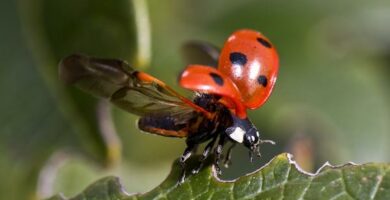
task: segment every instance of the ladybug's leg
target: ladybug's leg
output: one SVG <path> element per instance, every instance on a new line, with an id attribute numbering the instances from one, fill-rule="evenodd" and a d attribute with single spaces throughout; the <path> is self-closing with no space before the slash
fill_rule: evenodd
<path id="1" fill-rule="evenodd" d="M 249 152 L 249 157 L 251 164 L 253 161 L 253 153 L 254 153 L 251 149 Z"/>
<path id="2" fill-rule="evenodd" d="M 226 138 L 224 134 L 222 134 L 219 139 L 218 144 L 215 150 L 215 154 L 216 156 L 214 165 L 216 169 L 217 174 L 219 175 L 221 174 L 221 170 L 219 166 L 220 158 L 221 160 L 221 156 L 223 149 L 224 144 L 225 146 Z"/>
<path id="3" fill-rule="evenodd" d="M 230 166 L 231 162 L 232 149 L 234 148 L 237 143 L 232 143 L 232 144 L 227 151 L 227 154 L 224 159 L 224 164 L 225 168 L 228 168 Z"/>
<path id="4" fill-rule="evenodd" d="M 197 174 L 202 167 L 203 167 L 204 161 L 207 157 L 209 153 L 213 147 L 216 141 L 217 137 L 216 135 L 206 146 L 203 152 L 201 158 L 200 156 L 199 164 L 197 168 L 192 170 L 193 175 L 194 174 Z"/>
<path id="5" fill-rule="evenodd" d="M 179 184 L 180 184 L 184 183 L 185 177 L 185 173 L 186 169 L 184 168 L 186 167 L 185 163 L 188 158 L 192 155 L 192 153 L 197 146 L 197 145 L 190 143 L 189 143 L 183 153 L 181 157 L 180 156 L 180 161 L 179 161 L 182 168 L 181 176 L 180 176 L 179 180 Z"/>

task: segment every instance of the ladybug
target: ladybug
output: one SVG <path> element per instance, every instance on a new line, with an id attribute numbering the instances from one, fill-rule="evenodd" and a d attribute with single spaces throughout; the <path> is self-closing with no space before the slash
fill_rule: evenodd
<path id="1" fill-rule="evenodd" d="M 247 110 L 261 107 L 266 101 L 272 92 L 277 76 L 279 63 L 276 50 L 268 38 L 256 31 L 245 29 L 234 32 L 227 40 L 221 50 L 205 42 L 191 42 L 184 46 L 183 51 L 189 64 L 179 76 L 179 83 L 181 87 L 194 91 L 194 96 L 191 100 L 181 95 L 161 81 L 146 73 L 133 69 L 125 61 L 114 59 L 102 59 L 79 54 L 73 54 L 61 60 L 59 66 L 60 78 L 67 83 L 76 85 L 81 89 L 98 97 L 106 98 L 117 106 L 140 117 L 137 123 L 139 129 L 146 132 L 163 136 L 185 138 L 187 146 L 179 160 L 183 169 L 179 184 L 185 180 L 185 162 L 192 155 L 199 144 L 208 142 L 200 158 L 198 167 L 191 171 L 196 174 L 201 168 L 204 161 L 212 151 L 215 155 L 214 165 L 219 175 L 221 171 L 219 165 L 221 160 L 223 147 L 230 141 L 232 144 L 227 151 L 227 155 L 224 158 L 224 163 L 228 166 L 231 156 L 232 149 L 237 143 L 241 143 L 249 149 L 251 162 L 254 154 L 260 156 L 259 145 L 263 143 L 275 143 L 269 140 L 261 140 L 259 132 L 252 122 L 247 117 Z"/>

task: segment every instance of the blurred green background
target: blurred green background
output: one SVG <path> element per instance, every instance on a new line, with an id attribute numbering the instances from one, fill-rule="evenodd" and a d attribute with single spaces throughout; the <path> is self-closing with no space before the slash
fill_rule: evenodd
<path id="1" fill-rule="evenodd" d="M 367 1 L 361 0 L 335 0 L 321 1 L 305 0 L 287 1 L 245 0 L 241 1 L 225 0 L 201 1 L 179 0 L 120 0 L 114 1 L 94 0 L 1 0 L 0 5 L 0 124 L 0 199 L 29 199 L 47 197 L 59 192 L 71 197 L 100 177 L 111 175 L 119 176 L 128 192 L 145 192 L 157 186 L 168 174 L 172 161 L 184 151 L 184 141 L 141 133 L 134 126 L 137 117 L 107 105 L 73 88 L 65 86 L 58 80 L 57 65 L 59 59 L 73 52 L 82 52 L 96 56 L 126 59 L 135 66 L 152 74 L 184 93 L 176 84 L 176 76 L 185 67 L 180 52 L 181 45 L 188 40 L 206 40 L 220 47 L 224 41 L 235 29 L 248 28 L 260 31 L 268 37 L 278 49 L 280 60 L 280 71 L 274 92 L 268 102 L 260 109 L 250 112 L 251 119 L 261 131 L 263 139 L 271 139 L 277 142 L 276 146 L 263 145 L 262 150 L 263 157 L 251 164 L 244 147 L 237 147 L 233 154 L 233 165 L 224 171 L 223 178 L 232 179 L 258 168 L 280 152 L 290 151 L 304 169 L 313 172 L 326 161 L 334 164 L 390 161 L 390 57 L 390 2 L 386 0 Z"/>

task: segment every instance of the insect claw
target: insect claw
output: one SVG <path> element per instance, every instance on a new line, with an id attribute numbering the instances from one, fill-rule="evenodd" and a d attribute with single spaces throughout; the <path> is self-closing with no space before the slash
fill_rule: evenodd
<path id="1" fill-rule="evenodd" d="M 178 181 L 178 185 L 182 185 L 185 181 L 185 170 L 183 169 L 181 173 L 180 177 Z"/>
<path id="2" fill-rule="evenodd" d="M 225 168 L 229 168 L 229 166 L 233 163 L 229 160 L 225 160 L 224 162 L 224 166 Z"/>
<path id="3" fill-rule="evenodd" d="M 215 169 L 218 176 L 222 174 L 221 168 L 220 168 L 218 164 L 214 164 Z"/>
<path id="4" fill-rule="evenodd" d="M 198 162 L 200 163 L 198 164 L 197 168 L 193 169 L 191 172 L 192 174 L 196 174 L 199 173 L 200 170 L 203 166 L 204 159 L 202 159 Z"/>
<path id="5" fill-rule="evenodd" d="M 190 172 L 192 172 L 192 174 L 196 174 L 199 173 L 200 169 L 201 168 L 196 168 L 198 169 L 194 169 Z"/>

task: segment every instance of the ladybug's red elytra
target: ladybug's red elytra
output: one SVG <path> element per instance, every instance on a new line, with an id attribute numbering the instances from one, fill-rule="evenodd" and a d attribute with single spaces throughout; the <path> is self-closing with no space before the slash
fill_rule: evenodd
<path id="1" fill-rule="evenodd" d="M 259 143 L 274 143 L 269 140 L 261 140 L 259 132 L 247 116 L 247 109 L 256 109 L 264 104 L 272 92 L 278 74 L 278 56 L 274 45 L 261 33 L 247 29 L 235 31 L 226 41 L 221 51 L 212 45 L 204 42 L 191 42 L 186 44 L 183 49 L 184 54 L 189 62 L 189 64 L 179 77 L 179 84 L 184 88 L 194 91 L 196 96 L 191 100 L 181 95 L 161 81 L 148 74 L 135 70 L 124 61 L 115 59 L 102 59 L 79 54 L 73 54 L 61 60 L 59 64 L 60 78 L 67 83 L 73 84 L 85 91 L 99 97 L 106 98 L 119 107 L 140 117 L 137 123 L 140 130 L 159 135 L 173 137 L 186 137 L 187 146 L 180 160 L 183 170 L 179 183 L 185 181 L 185 163 L 200 143 L 208 142 L 201 156 L 198 167 L 191 172 L 196 173 L 201 169 L 203 162 L 212 150 L 216 157 L 214 164 L 219 174 L 221 172 L 219 166 L 223 148 L 228 142 L 232 143 L 224 159 L 225 164 L 230 163 L 231 151 L 235 144 L 241 143 L 249 149 L 251 161 L 254 153 L 260 156 Z"/>
<path id="2" fill-rule="evenodd" d="M 226 102 L 233 102 L 234 104 L 225 103 L 227 107 L 237 110 L 235 114 L 241 118 L 246 118 L 246 109 L 255 109 L 264 104 L 270 95 L 276 81 L 279 65 L 278 56 L 276 50 L 266 37 L 260 33 L 252 30 L 244 29 L 235 32 L 228 38 L 223 47 L 218 62 L 218 72 L 224 75 L 225 83 L 229 78 L 234 84 L 234 88 L 227 84 L 225 89 L 221 89 L 225 87 L 217 82 L 213 84 L 208 83 L 208 87 L 205 88 L 203 80 L 198 78 L 199 74 L 190 71 L 195 71 L 196 66 L 190 65 L 184 72 L 185 76 L 181 76 L 180 83 L 182 87 L 203 92 L 215 93 L 215 90 L 221 91 L 218 93 L 225 98 Z M 188 81 L 189 74 L 193 74 L 194 80 Z M 224 94 L 220 94 L 222 90 L 227 90 Z M 206 70 L 201 69 L 202 73 L 206 73 Z M 239 93 L 236 92 L 238 89 Z"/>
<path id="3" fill-rule="evenodd" d="M 251 109 L 256 109 L 265 103 L 271 93 L 276 80 L 279 66 L 279 61 L 277 53 L 273 46 L 265 36 L 258 32 L 250 30 L 239 30 L 230 36 L 222 49 L 218 65 L 218 70 L 229 77 L 234 82 L 241 93 L 245 107 Z"/>

